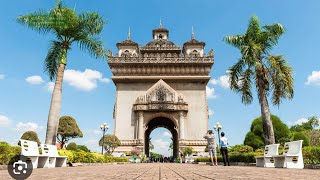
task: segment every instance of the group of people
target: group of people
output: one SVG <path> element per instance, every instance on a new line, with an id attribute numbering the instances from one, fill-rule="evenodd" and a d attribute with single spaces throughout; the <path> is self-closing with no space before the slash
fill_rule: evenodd
<path id="1" fill-rule="evenodd" d="M 212 167 L 213 165 L 217 166 L 218 165 L 217 158 L 217 152 L 215 139 L 215 135 L 212 130 L 208 130 L 206 135 L 203 137 L 207 140 L 208 146 L 208 151 L 210 156 L 211 162 Z M 225 136 L 225 132 L 221 132 L 221 137 L 219 141 L 220 152 L 223 158 L 224 166 L 228 165 L 229 167 L 230 165 L 230 163 L 228 153 L 228 140 Z"/>
<path id="2" fill-rule="evenodd" d="M 164 157 L 162 156 L 157 158 L 155 157 L 151 157 L 150 160 L 151 163 L 156 162 L 165 163 L 169 163 L 174 161 L 173 157 Z"/>

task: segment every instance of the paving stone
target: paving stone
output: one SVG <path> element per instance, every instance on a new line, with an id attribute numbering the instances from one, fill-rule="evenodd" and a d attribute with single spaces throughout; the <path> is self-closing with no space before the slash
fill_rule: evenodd
<path id="1" fill-rule="evenodd" d="M 273 179 L 287 179 L 302 180 L 306 179 L 311 180 L 318 180 L 320 176 L 320 169 L 303 169 L 301 170 L 295 169 L 262 168 L 245 166 L 214 166 L 194 164 L 189 164 L 151 163 L 149 164 L 128 164 L 101 166 L 70 167 L 64 168 L 42 169 L 35 169 L 29 179 L 36 180 L 50 179 L 65 180 L 91 180 L 95 179 L 118 180 L 131 180 L 135 179 L 140 180 L 181 180 L 185 179 L 190 180 L 213 179 L 235 179 L 239 180 L 256 179 Z M 6 170 L 0 170 L 0 180 L 6 180 L 11 179 Z"/>

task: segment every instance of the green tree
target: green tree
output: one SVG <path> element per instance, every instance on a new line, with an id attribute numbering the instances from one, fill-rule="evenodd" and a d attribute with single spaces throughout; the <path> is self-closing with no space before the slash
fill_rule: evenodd
<path id="1" fill-rule="evenodd" d="M 320 148 L 320 131 L 319 129 L 317 130 L 313 130 L 305 132 L 307 136 L 310 140 L 310 145 L 313 146 L 319 146 Z"/>
<path id="2" fill-rule="evenodd" d="M 77 145 L 77 150 L 81 150 L 86 152 L 90 152 L 90 151 L 87 146 L 83 145 Z"/>
<path id="3" fill-rule="evenodd" d="M 74 118 L 70 116 L 61 116 L 59 120 L 59 126 L 57 134 L 57 139 L 60 144 L 61 144 L 61 148 L 64 148 L 64 146 L 70 139 L 75 138 L 83 137 L 83 133 L 82 132 L 79 128 Z"/>
<path id="4" fill-rule="evenodd" d="M 265 136 L 265 132 L 263 131 L 262 118 L 263 117 L 259 117 L 259 118 L 254 119 L 251 125 L 250 132 L 248 132 L 245 138 L 244 143 L 244 144 L 252 147 L 255 149 L 261 148 L 265 145 L 263 142 Z M 271 115 L 272 122 L 274 130 L 275 138 L 275 143 L 278 143 L 283 144 L 286 142 L 290 141 L 291 135 L 291 133 L 289 129 L 286 124 L 281 121 L 277 116 L 273 115 Z"/>
<path id="5" fill-rule="evenodd" d="M 275 45 L 277 45 L 279 38 L 285 33 L 285 28 L 280 24 L 266 25 L 261 28 L 260 26 L 258 17 L 254 16 L 250 19 L 246 33 L 242 35 L 234 35 L 225 37 L 224 41 L 240 50 L 241 56 L 236 64 L 229 68 L 230 84 L 230 89 L 240 94 L 241 94 L 243 104 L 249 104 L 253 101 L 252 88 L 253 84 L 256 87 L 263 121 L 264 138 L 265 144 L 271 144 L 275 143 L 274 132 L 269 105 L 267 97 L 272 91 L 272 101 L 274 105 L 279 105 L 282 99 L 292 99 L 294 93 L 293 86 L 294 82 L 292 73 L 292 69 L 282 55 L 271 55 L 270 52 Z"/>
<path id="6" fill-rule="evenodd" d="M 79 150 L 77 148 L 77 144 L 73 142 L 71 143 L 69 143 L 66 148 L 67 150 L 71 150 L 75 151 Z"/>
<path id="7" fill-rule="evenodd" d="M 191 155 L 193 151 L 192 147 L 186 147 L 182 149 L 182 152 L 184 156 L 186 156 Z"/>
<path id="8" fill-rule="evenodd" d="M 119 139 L 115 135 L 111 134 L 108 134 L 106 135 L 100 139 L 99 144 L 99 146 L 102 146 L 103 145 L 105 150 L 111 155 L 113 153 L 114 149 L 121 145 L 121 143 Z"/>
<path id="9" fill-rule="evenodd" d="M 51 41 L 47 56 L 45 59 L 45 70 L 49 75 L 51 81 L 55 79 L 55 84 L 52 96 L 47 125 L 47 130 L 45 144 L 55 144 L 59 121 L 62 97 L 62 85 L 65 68 L 67 64 L 67 55 L 70 50 L 72 45 L 76 43 L 81 49 L 87 52 L 92 56 L 96 58 L 105 58 L 105 51 L 102 42 L 99 37 L 105 23 L 98 13 L 92 12 L 77 14 L 74 9 L 65 7 L 59 0 L 57 0 L 56 6 L 48 12 L 41 10 L 18 17 L 16 21 L 42 34 L 52 33 L 57 39 Z"/>
<path id="10" fill-rule="evenodd" d="M 21 139 L 32 141 L 37 142 L 38 145 L 42 144 L 41 143 L 36 132 L 32 131 L 27 131 L 21 136 L 20 140 Z M 21 145 L 21 143 L 19 139 L 18 145 Z"/>
<path id="11" fill-rule="evenodd" d="M 252 132 L 251 131 L 247 133 L 245 137 L 244 144 L 249 146 L 253 148 L 254 149 L 258 149 L 263 147 L 264 146 L 264 142 L 263 142 L 262 138 L 256 135 Z"/>
<path id="12" fill-rule="evenodd" d="M 313 117 L 309 117 L 307 122 L 304 122 L 300 124 L 292 126 L 290 129 L 291 131 L 300 132 L 305 131 L 309 131 L 313 130 L 317 127 L 319 126 L 319 118 L 315 116 L 311 116 Z"/>
<path id="13" fill-rule="evenodd" d="M 293 141 L 302 140 L 303 140 L 303 148 L 304 146 L 308 146 L 310 145 L 310 141 L 308 137 L 302 132 L 295 132 L 293 136 Z"/>

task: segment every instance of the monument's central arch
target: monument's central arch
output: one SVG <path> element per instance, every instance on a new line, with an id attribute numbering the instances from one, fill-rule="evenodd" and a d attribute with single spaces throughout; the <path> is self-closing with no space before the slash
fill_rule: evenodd
<path id="1" fill-rule="evenodd" d="M 148 138 L 152 130 L 157 127 L 165 127 L 172 133 L 174 140 L 174 156 L 177 157 L 180 148 L 190 146 L 195 150 L 199 152 L 204 151 L 207 142 L 202 138 L 208 128 L 208 109 L 206 93 L 206 88 L 207 84 L 210 79 L 210 73 L 213 62 L 213 52 L 211 49 L 206 56 L 204 48 L 206 44 L 195 39 L 193 33 L 191 40 L 184 43 L 183 47 L 177 46 L 169 40 L 169 31 L 161 26 L 152 31 L 153 40 L 148 43 L 144 46 L 139 46 L 136 42 L 132 41 L 129 32 L 127 40 L 117 43 L 118 52 L 115 56 L 110 50 L 108 53 L 108 63 L 113 75 L 112 79 L 116 87 L 116 100 L 114 108 L 114 132 L 121 142 L 121 146 L 114 151 L 121 155 L 135 147 L 141 148 L 145 154 L 149 154 Z"/>
<path id="2" fill-rule="evenodd" d="M 178 149 L 178 133 L 176 129 L 176 126 L 174 122 L 168 118 L 164 117 L 156 117 L 148 122 L 147 127 L 148 127 L 146 131 L 145 132 L 145 146 L 144 144 L 145 149 L 145 153 L 148 157 L 150 153 L 149 144 L 149 140 L 151 132 L 155 129 L 161 127 L 168 129 L 171 133 L 172 134 L 173 146 L 173 156 L 174 158 L 178 157 L 179 154 Z"/>

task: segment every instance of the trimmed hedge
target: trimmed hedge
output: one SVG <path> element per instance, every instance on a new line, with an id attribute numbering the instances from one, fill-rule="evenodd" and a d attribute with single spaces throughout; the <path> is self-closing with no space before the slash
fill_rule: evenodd
<path id="1" fill-rule="evenodd" d="M 308 146 L 303 148 L 303 155 L 304 163 L 307 164 L 320 164 L 320 146 L 316 147 L 310 146 Z M 251 163 L 255 163 L 255 156 L 259 156 L 263 155 L 263 151 L 261 155 L 261 150 L 259 150 L 259 151 L 247 153 L 229 153 L 230 162 L 238 162 Z M 208 157 L 201 157 L 195 159 L 195 162 L 210 162 L 210 158 Z M 222 162 L 222 156 L 217 156 L 219 162 Z M 282 152 L 282 150 L 279 150 L 279 152 Z"/>
<path id="2" fill-rule="evenodd" d="M 12 146 L 5 142 L 0 142 L 0 165 L 4 165 L 8 164 L 10 160 L 14 157 L 18 155 L 20 155 L 21 149 L 21 147 L 19 146 Z"/>
<path id="3" fill-rule="evenodd" d="M 60 156 L 66 156 L 68 157 L 67 161 L 72 163 L 76 162 L 85 163 L 100 163 L 121 162 L 127 162 L 130 160 L 127 158 L 119 158 L 111 156 L 104 156 L 100 154 L 91 152 L 86 152 L 81 150 L 79 151 L 63 150 L 59 149 L 58 151 Z M 3 142 L 0 142 L 0 165 L 7 165 L 12 158 L 18 155 L 20 155 L 21 151 L 21 147 L 19 146 L 12 146 L 7 143 Z"/>
<path id="4" fill-rule="evenodd" d="M 102 163 L 121 162 L 128 162 L 129 160 L 129 159 L 124 157 L 122 158 L 115 157 L 111 156 L 105 156 L 97 153 L 91 152 L 86 152 L 82 150 L 78 151 L 66 150 L 58 150 L 59 154 L 59 155 L 68 157 L 67 161 L 73 163 L 96 163 Z"/>

